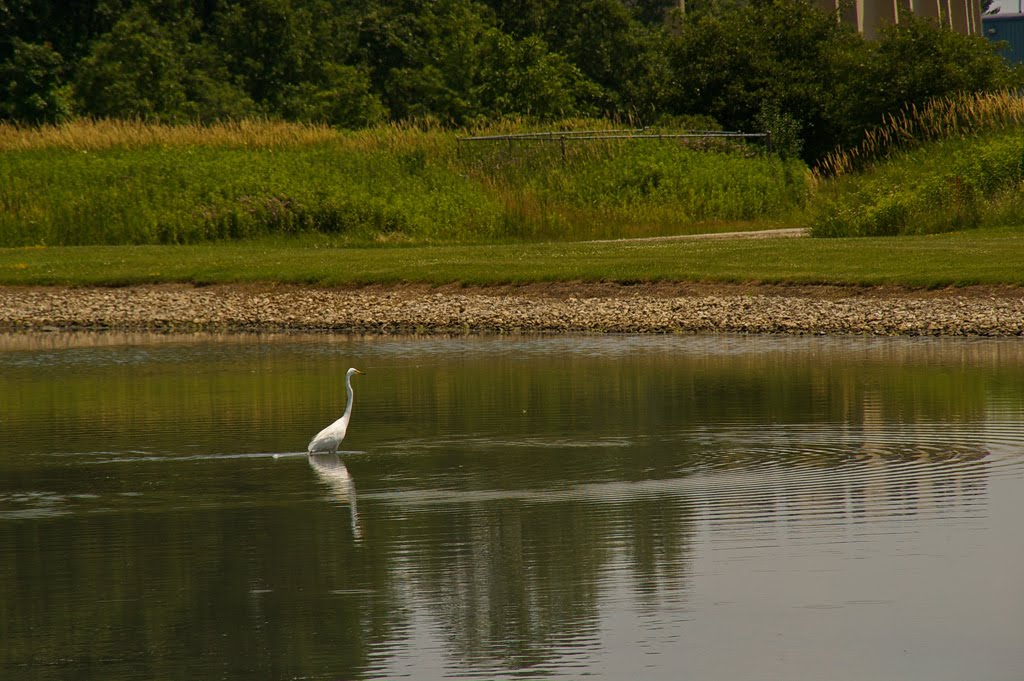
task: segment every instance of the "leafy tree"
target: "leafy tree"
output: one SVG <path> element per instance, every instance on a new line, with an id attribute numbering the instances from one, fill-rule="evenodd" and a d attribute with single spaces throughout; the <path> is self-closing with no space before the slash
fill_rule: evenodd
<path id="1" fill-rule="evenodd" d="M 372 125 L 379 122 L 384 118 L 386 111 L 378 95 L 372 92 L 366 68 L 333 64 L 325 64 L 322 78 L 285 87 L 281 97 L 282 105 L 281 113 L 287 118 L 293 120 L 324 123 L 345 128 L 357 128 Z"/>
<path id="2" fill-rule="evenodd" d="M 586 103 L 596 98 L 600 89 L 585 78 L 579 70 L 560 55 L 549 52 L 543 41 L 536 37 L 518 40 L 495 29 L 491 29 L 482 43 L 479 60 L 480 64 L 479 83 L 474 89 L 479 117 L 498 117 L 520 115 L 540 119 L 554 119 L 592 113 Z"/>
<path id="3" fill-rule="evenodd" d="M 292 120 L 317 121 L 350 128 L 371 125 L 385 118 L 389 113 L 382 100 L 380 83 L 371 80 L 373 70 L 356 57 L 360 16 L 369 11 L 365 3 L 333 0 L 227 0 L 210 13 L 208 32 L 217 46 L 229 71 L 267 114 L 280 115 Z"/>
<path id="4" fill-rule="evenodd" d="M 631 115 L 652 118 L 662 105 L 670 82 L 662 41 L 665 12 L 671 0 L 648 0 L 624 3 L 620 0 L 519 0 L 511 2 L 490 0 L 501 29 L 519 38 L 540 37 L 555 52 L 562 55 L 592 82 L 601 87 L 593 102 L 603 113 Z M 650 28 L 635 20 L 634 10 L 650 22 L 657 15 L 656 27 Z"/>
<path id="5" fill-rule="evenodd" d="M 538 37 L 546 39 L 551 37 L 548 32 L 559 27 L 552 27 L 548 17 L 558 16 L 555 8 L 562 0 L 487 0 L 488 5 L 495 14 L 498 27 L 504 32 L 517 38 Z M 561 30 L 568 30 L 571 26 L 561 25 Z"/>
<path id="6" fill-rule="evenodd" d="M 638 108 L 649 109 L 657 106 L 656 98 L 646 94 L 652 76 L 645 66 L 650 63 L 650 47 L 641 28 L 634 23 L 627 9 L 617 0 L 588 0 L 578 5 L 568 35 L 562 48 L 568 59 L 604 90 L 604 107 L 607 113 Z"/>
<path id="7" fill-rule="evenodd" d="M 326 90 L 334 87 L 325 80 L 333 76 L 328 64 L 346 65 L 355 46 L 356 30 L 349 11 L 343 11 L 325 0 L 226 0 L 212 13 L 208 30 L 229 71 L 238 78 L 249 95 L 269 112 L 278 111 L 295 88 L 307 83 L 321 83 Z"/>
<path id="8" fill-rule="evenodd" d="M 31 44 L 14 37 L 12 41 L 12 54 L 8 60 L 0 63 L 0 118 L 34 124 L 58 122 L 68 117 L 71 111 L 69 92 L 62 82 L 63 58 L 48 45 Z"/>
<path id="9" fill-rule="evenodd" d="M 878 40 L 868 45 L 867 58 L 849 70 L 841 96 L 845 105 L 839 115 L 846 121 L 850 129 L 857 131 L 880 124 L 884 114 L 896 112 L 905 106 L 920 105 L 933 98 L 964 92 L 977 92 L 1024 86 L 1024 69 L 1012 67 L 997 53 L 992 42 L 982 37 L 963 35 L 939 26 L 927 19 L 906 14 L 901 16 L 900 23 L 883 28 Z"/>
<path id="10" fill-rule="evenodd" d="M 988 41 L 943 29 L 928 21 L 907 16 L 870 43 L 817 7 L 816 0 L 688 0 L 686 16 L 676 11 L 677 0 L 173 0 L 0 0 L 0 117 L 30 122 L 58 120 L 72 112 L 102 116 L 140 116 L 164 121 L 203 120 L 259 114 L 358 128 L 385 119 L 430 118 L 459 125 L 496 117 L 521 115 L 540 119 L 597 114 L 616 115 L 640 121 L 713 119 L 728 129 L 771 130 L 786 150 L 812 161 L 839 143 L 854 143 L 886 113 L 948 93 L 1022 86 L 1024 77 L 1000 59 Z"/>
<path id="11" fill-rule="evenodd" d="M 476 51 L 488 27 L 474 3 L 463 0 L 406 0 L 373 7 L 360 20 L 359 43 L 360 58 L 371 68 L 371 79 L 393 117 L 401 119 L 434 116 L 446 122 L 461 123 L 475 113 L 469 94 L 477 70 Z"/>
<path id="12" fill-rule="evenodd" d="M 589 110 L 589 102 L 599 91 L 566 57 L 552 53 L 541 38 L 534 36 L 519 40 L 495 27 L 495 18 L 486 7 L 468 0 L 409 0 L 373 8 L 360 22 L 360 56 L 371 68 L 372 80 L 394 118 L 434 117 L 446 123 L 463 124 L 483 118 L 519 114 L 543 118 L 574 115 Z"/>
<path id="13" fill-rule="evenodd" d="M 183 83 L 185 72 L 184 62 L 180 53 L 181 37 L 157 23 L 144 8 L 136 7 L 131 10 L 104 36 L 94 43 L 90 55 L 79 65 L 76 89 L 85 110 L 95 115 L 108 117 L 131 116 L 160 119 L 175 119 L 182 113 L 187 100 Z"/>
<path id="14" fill-rule="evenodd" d="M 221 55 L 208 43 L 193 43 L 188 45 L 185 55 L 185 63 L 186 71 L 183 83 L 188 101 L 181 114 L 191 119 L 207 122 L 217 120 L 246 118 L 263 112 L 236 81 L 226 68 L 221 59 Z"/>
<path id="15" fill-rule="evenodd" d="M 624 3 L 636 19 L 646 24 L 659 24 L 664 23 L 674 10 L 679 9 L 679 0 L 624 0 Z"/>
<path id="16" fill-rule="evenodd" d="M 840 67 L 846 57 L 859 54 L 865 42 L 853 30 L 838 23 L 833 15 L 819 11 L 810 0 L 762 0 L 748 4 L 727 6 L 689 16 L 668 44 L 669 62 L 676 87 L 667 107 L 674 114 L 708 114 L 730 129 L 753 131 L 770 120 L 800 138 L 805 158 L 813 158 L 831 147 L 836 125 L 835 85 L 845 77 Z"/>
<path id="17" fill-rule="evenodd" d="M 0 0 L 0 59 L 5 51 L 4 38 L 19 39 L 29 43 L 45 44 L 58 53 L 69 67 L 75 64 L 89 52 L 91 42 L 99 36 L 109 31 L 116 22 L 133 4 L 132 0 L 77 0 L 71 1 L 49 0 Z"/>
<path id="18" fill-rule="evenodd" d="M 144 6 L 136 6 L 124 15 L 109 32 L 95 41 L 90 54 L 80 63 L 75 81 L 75 90 L 84 112 L 102 117 L 138 117 L 167 121 L 206 119 L 246 115 L 255 111 L 250 99 L 233 86 L 209 49 L 190 40 L 195 21 L 189 14 L 170 25 L 159 23 Z"/>

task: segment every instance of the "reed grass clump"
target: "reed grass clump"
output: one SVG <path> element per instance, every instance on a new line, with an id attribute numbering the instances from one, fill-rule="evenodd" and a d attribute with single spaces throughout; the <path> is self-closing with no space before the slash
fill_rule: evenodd
<path id="1" fill-rule="evenodd" d="M 295 123 L 280 121 L 253 119 L 205 124 L 166 125 L 130 119 L 76 119 L 61 124 L 37 126 L 24 126 L 8 122 L 0 122 L 0 153 L 49 149 L 62 149 L 72 151 L 97 151 L 115 148 L 136 149 L 158 146 L 223 146 L 266 149 L 330 142 L 338 138 L 339 133 L 326 125 Z"/>
<path id="2" fill-rule="evenodd" d="M 811 228 L 814 236 L 878 236 L 933 233 L 989 226 L 1024 225 L 1024 128 L 966 138 L 952 138 L 920 146 L 874 166 L 872 172 L 835 178 L 822 185 L 816 198 Z"/>
<path id="3" fill-rule="evenodd" d="M 812 211 L 811 230 L 815 236 L 872 236 L 931 233 L 987 226 L 1024 225 L 1024 97 L 1018 92 L 1004 92 L 967 94 L 935 100 L 922 107 L 911 107 L 885 121 L 885 125 L 867 133 L 861 144 L 849 150 L 838 150 L 825 157 L 813 171 L 819 188 Z"/>
<path id="4" fill-rule="evenodd" d="M 349 244 L 460 243 L 652 235 L 699 229 L 701 222 L 777 219 L 802 207 L 809 196 L 809 174 L 804 164 L 729 144 L 703 150 L 660 142 L 573 142 L 567 151 L 553 144 L 468 146 L 458 142 L 456 134 L 431 125 L 390 125 L 344 133 L 324 127 L 255 120 L 206 126 L 167 126 L 140 122 L 82 121 L 32 129 L 0 124 L 0 246 L 110 244 L 169 244 L 320 233 Z"/>
<path id="5" fill-rule="evenodd" d="M 1014 91 L 968 93 L 935 99 L 920 107 L 912 105 L 895 115 L 889 115 L 880 127 L 867 131 L 861 144 L 849 149 L 838 149 L 825 155 L 815 167 L 815 173 L 823 177 L 835 177 L 863 169 L 870 164 L 930 142 L 959 138 L 984 133 L 1024 128 L 1024 94 Z"/>

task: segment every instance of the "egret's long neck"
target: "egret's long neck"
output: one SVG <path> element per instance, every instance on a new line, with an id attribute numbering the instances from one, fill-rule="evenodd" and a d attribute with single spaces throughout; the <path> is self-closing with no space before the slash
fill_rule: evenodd
<path id="1" fill-rule="evenodd" d="M 354 395 L 351 383 L 351 377 L 349 374 L 346 379 L 347 404 L 344 413 L 344 417 L 347 421 L 350 417 L 353 405 L 353 399 Z"/>

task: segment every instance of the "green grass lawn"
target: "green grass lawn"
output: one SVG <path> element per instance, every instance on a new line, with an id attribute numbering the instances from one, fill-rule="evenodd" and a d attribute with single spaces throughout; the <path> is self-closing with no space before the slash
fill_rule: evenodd
<path id="1" fill-rule="evenodd" d="M 891 284 L 926 288 L 956 285 L 1024 285 L 1024 230 L 1004 229 L 893 238 L 794 239 L 545 243 L 505 245 L 337 248 L 322 240 L 262 240 L 181 246 L 95 246 L 0 249 L 0 285 L 93 285 L 110 286 L 167 282 L 206 284 L 237 282 L 279 282 L 325 286 L 406 283 L 483 285 L 562 281 L 605 281 L 614 282 L 691 281 L 868 285 Z"/>

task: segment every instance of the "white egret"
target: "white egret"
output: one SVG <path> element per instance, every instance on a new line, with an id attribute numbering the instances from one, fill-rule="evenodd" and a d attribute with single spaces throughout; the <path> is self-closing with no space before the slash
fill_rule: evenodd
<path id="1" fill-rule="evenodd" d="M 309 444 L 307 449 L 308 453 L 329 453 L 336 454 L 339 446 L 346 434 L 351 415 L 353 403 L 353 390 L 351 384 L 352 375 L 364 373 L 351 367 L 346 374 L 347 403 L 344 413 L 340 418 L 317 434 Z"/>

